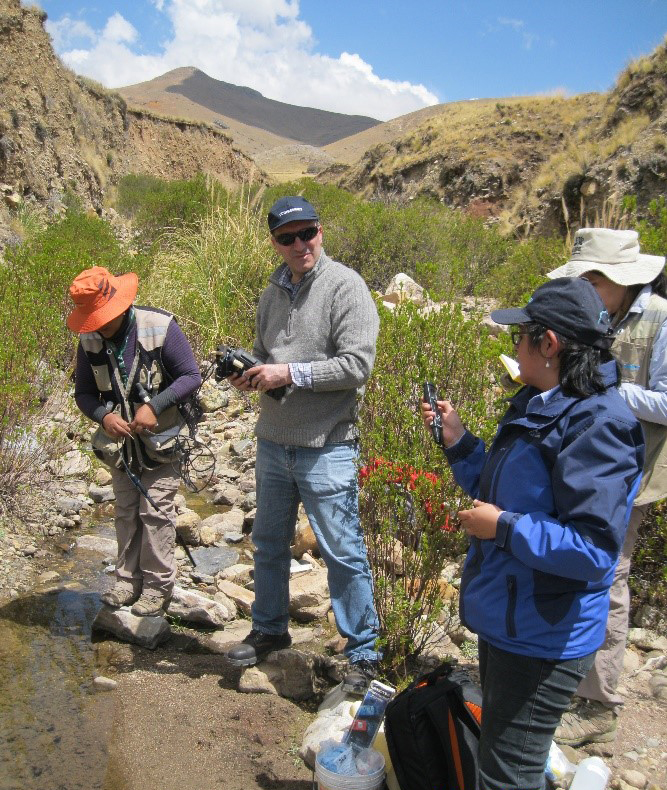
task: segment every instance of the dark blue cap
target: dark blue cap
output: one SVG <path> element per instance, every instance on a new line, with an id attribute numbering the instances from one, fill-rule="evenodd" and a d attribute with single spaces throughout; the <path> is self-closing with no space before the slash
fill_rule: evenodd
<path id="1" fill-rule="evenodd" d="M 512 324 L 537 323 L 571 340 L 600 349 L 609 349 L 613 340 L 613 331 L 611 327 L 609 315 L 599 295 L 589 281 L 580 278 L 560 277 L 552 280 L 538 287 L 525 307 L 495 310 L 491 312 L 491 318 L 498 324 Z"/>
<path id="2" fill-rule="evenodd" d="M 310 220 L 318 221 L 319 219 L 313 206 L 304 198 L 300 196 L 287 196 L 279 199 L 275 202 L 269 211 L 268 216 L 268 223 L 270 231 L 273 232 L 283 225 L 293 221 Z"/>

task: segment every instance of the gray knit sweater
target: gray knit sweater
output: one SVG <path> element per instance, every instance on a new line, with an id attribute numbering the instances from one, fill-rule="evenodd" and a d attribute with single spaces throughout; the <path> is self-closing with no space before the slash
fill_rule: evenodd
<path id="1" fill-rule="evenodd" d="M 279 269 L 274 272 L 260 298 L 257 314 L 254 354 L 265 363 L 311 362 L 313 389 L 290 387 L 281 403 L 263 393 L 260 397 L 261 410 L 256 429 L 256 436 L 281 444 L 308 447 L 321 447 L 325 444 L 352 440 L 357 436 L 356 423 L 364 386 L 372 371 L 379 321 L 375 304 L 363 279 L 356 272 L 322 253 L 314 268 L 305 275 L 296 297 L 291 301 L 289 292 L 279 284 Z"/>

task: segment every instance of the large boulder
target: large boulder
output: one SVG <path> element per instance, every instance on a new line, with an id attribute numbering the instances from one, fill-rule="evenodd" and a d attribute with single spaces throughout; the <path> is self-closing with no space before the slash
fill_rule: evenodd
<path id="1" fill-rule="evenodd" d="M 171 636 L 171 628 L 163 616 L 139 617 L 132 614 L 129 607 L 123 607 L 116 609 L 103 605 L 92 624 L 92 629 L 111 633 L 123 641 L 134 643 L 151 650 L 156 648 Z"/>

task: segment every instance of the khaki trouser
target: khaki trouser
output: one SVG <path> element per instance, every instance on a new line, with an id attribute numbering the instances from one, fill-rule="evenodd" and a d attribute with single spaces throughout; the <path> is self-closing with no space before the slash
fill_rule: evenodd
<path id="1" fill-rule="evenodd" d="M 115 523 L 118 548 L 116 575 L 118 584 L 131 589 L 137 593 L 148 590 L 156 591 L 164 597 L 171 595 L 176 575 L 176 566 L 174 561 L 175 539 L 175 530 L 168 518 L 175 519 L 174 499 L 179 485 L 179 476 L 169 463 L 152 470 L 144 470 L 141 475 L 141 481 L 159 508 L 157 511 L 131 482 L 124 470 L 111 469 L 115 499 Z"/>
<path id="2" fill-rule="evenodd" d="M 610 606 L 607 622 L 605 642 L 597 651 L 593 666 L 579 686 L 576 693 L 582 697 L 600 702 L 607 707 L 612 708 L 622 704 L 624 699 L 615 692 L 622 671 L 629 621 L 630 596 L 628 580 L 632 555 L 640 524 L 650 505 L 644 504 L 632 509 L 624 543 L 610 592 Z"/>

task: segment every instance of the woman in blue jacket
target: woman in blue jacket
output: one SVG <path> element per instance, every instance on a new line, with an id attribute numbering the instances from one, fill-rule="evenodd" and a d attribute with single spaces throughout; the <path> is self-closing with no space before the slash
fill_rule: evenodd
<path id="1" fill-rule="evenodd" d="M 495 311 L 490 315 L 497 323 L 517 325 L 512 334 L 524 387 L 512 398 L 490 448 L 466 430 L 449 400 L 436 402 L 442 419 L 444 451 L 457 482 L 474 499 L 472 509 L 459 512 L 461 524 L 471 538 L 460 589 L 461 620 L 478 635 L 480 673 L 483 690 L 483 711 L 479 758 L 481 790 L 542 790 L 549 748 L 558 722 L 604 639 L 609 592 L 633 500 L 640 482 L 645 450 L 641 428 L 617 391 L 618 370 L 608 351 L 612 339 L 608 314 L 594 288 L 586 281 L 561 277 L 537 288 L 526 307 Z M 435 416 L 425 403 L 422 410 L 427 425 Z"/>

